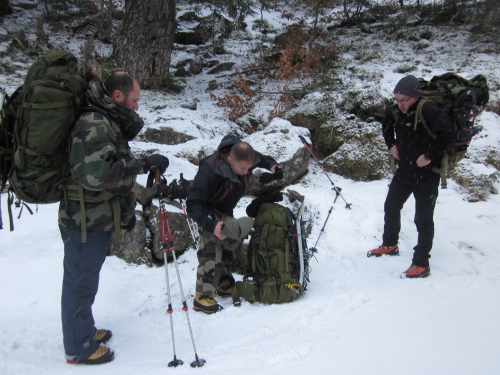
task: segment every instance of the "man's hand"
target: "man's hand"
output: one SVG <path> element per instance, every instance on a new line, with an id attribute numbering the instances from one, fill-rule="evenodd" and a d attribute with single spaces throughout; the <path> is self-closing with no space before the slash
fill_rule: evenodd
<path id="1" fill-rule="evenodd" d="M 395 159 L 398 160 L 399 160 L 399 156 L 398 151 L 396 145 L 393 145 L 390 150 L 390 152 Z"/>
<path id="2" fill-rule="evenodd" d="M 215 229 L 214 230 L 214 234 L 218 239 L 222 241 L 226 239 L 226 236 L 222 234 L 222 231 L 224 223 L 223 221 L 219 221 L 216 225 Z"/>
<path id="3" fill-rule="evenodd" d="M 427 159 L 426 160 L 425 154 L 421 154 L 423 155 L 420 155 L 416 162 L 418 167 L 424 167 L 430 163 L 432 161 Z"/>
<path id="4" fill-rule="evenodd" d="M 145 173 L 148 171 L 153 171 L 157 168 L 160 169 L 160 173 L 163 174 L 168 167 L 169 165 L 169 161 L 167 157 L 157 154 L 146 157 L 146 158 L 143 159 L 143 168 Z"/>
<path id="5" fill-rule="evenodd" d="M 283 173 L 281 167 L 278 165 L 273 165 L 270 169 L 271 173 L 264 173 L 260 176 L 259 181 L 262 185 L 271 182 L 275 180 L 282 180 L 283 178 Z"/>

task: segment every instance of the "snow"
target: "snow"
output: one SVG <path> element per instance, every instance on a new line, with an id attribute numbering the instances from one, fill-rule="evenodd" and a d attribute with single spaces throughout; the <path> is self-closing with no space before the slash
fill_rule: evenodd
<path id="1" fill-rule="evenodd" d="M 268 305 L 244 303 L 237 309 L 228 298 L 219 300 L 225 309 L 211 317 L 191 310 L 195 286 L 197 258 L 193 248 L 177 259 L 197 353 L 208 362 L 200 369 L 193 369 L 188 365 L 195 358 L 173 263 L 168 265 L 172 299 L 176 354 L 185 364 L 174 369 L 166 367 L 173 358 L 164 268 L 130 265 L 115 257 L 107 257 L 101 273 L 100 286 L 93 309 L 97 327 L 114 331 L 109 344 L 117 356 L 113 362 L 99 366 L 70 366 L 65 363 L 60 318 L 63 248 L 57 224 L 57 204 L 39 206 L 36 214 L 30 216 L 26 209 L 18 220 L 19 209 L 14 209 L 14 232 L 8 230 L 7 195 L 1 195 L 4 229 L 0 233 L 0 375 L 93 374 L 119 375 L 176 373 L 247 374 L 288 374 L 331 373 L 347 375 L 427 374 L 484 375 L 497 374 L 500 363 L 498 352 L 500 329 L 499 309 L 500 301 L 500 195 L 490 195 L 485 202 L 470 203 L 460 186 L 450 179 L 448 189 L 440 190 L 434 218 L 436 229 L 431 260 L 431 276 L 425 279 L 400 279 L 399 274 L 409 267 L 417 236 L 414 222 L 414 201 L 411 196 L 403 210 L 399 257 L 366 258 L 366 252 L 380 244 L 383 228 L 383 205 L 390 180 L 355 182 L 333 174 L 328 175 L 342 191 L 337 200 L 329 180 L 312 158 L 307 175 L 290 188 L 304 195 L 314 225 L 307 246 L 314 247 L 324 224 L 325 229 L 318 241 L 316 258 L 311 261 L 311 279 L 305 296 L 288 305 Z M 166 176 L 169 181 L 183 173 L 185 178 L 192 179 L 198 168 L 186 160 L 184 155 L 197 155 L 199 150 L 214 151 L 224 134 L 236 129 L 234 124 L 222 118 L 222 109 L 213 104 L 204 89 L 213 76 L 203 74 L 191 78 L 185 92 L 178 96 L 149 91 L 142 91 L 139 113 L 150 127 L 167 126 L 197 138 L 174 147 L 142 142 L 132 142 L 133 151 L 155 150 L 169 157 L 170 163 Z M 257 150 L 288 157 L 300 146 L 298 134 L 309 137 L 303 128 L 291 128 L 287 121 L 277 118 L 263 130 L 249 136 L 242 134 Z M 404 62 L 398 57 L 412 51 L 411 46 L 402 42 L 396 47 L 380 47 L 385 58 L 364 62 L 353 60 L 354 52 L 346 60 L 371 74 L 380 74 L 380 81 L 372 83 L 381 95 L 389 97 L 395 84 L 403 75 L 393 71 Z M 499 115 L 483 112 L 478 121 L 485 129 L 471 144 L 471 155 L 486 149 L 498 150 L 500 140 Z M 477 53 L 459 68 L 467 78 L 483 72 L 490 82 L 499 82 L 498 54 Z M 451 51 L 436 61 L 426 61 L 426 78 L 443 73 L 458 59 Z M 18 73 L 14 78 L 0 75 L 0 85 L 12 91 L 23 77 Z M 371 90 L 369 83 L 346 75 L 345 81 L 364 90 Z M 278 144 L 274 137 L 283 130 L 291 133 L 289 144 Z M 461 45 L 457 38 L 441 36 L 431 43 Z M 236 210 L 236 216 L 243 216 L 250 198 L 243 198 Z M 189 111 L 178 106 L 199 99 L 197 111 Z M 491 174 L 493 168 L 467 162 L 480 173 Z M 258 107 L 265 116 L 272 107 L 270 101 Z M 491 98 L 498 98 L 498 86 L 492 85 Z M 177 51 L 172 63 L 185 57 L 182 51 Z M 420 76 L 425 65 L 419 65 L 415 75 Z M 375 37 L 366 37 L 366 44 L 374 43 Z M 145 175 L 137 180 L 145 185 Z M 352 209 L 345 209 L 346 202 L 352 204 Z"/>
<path id="2" fill-rule="evenodd" d="M 464 200 L 451 181 L 449 190 L 440 190 L 435 216 L 436 233 L 431 262 L 431 277 L 419 280 L 401 280 L 398 275 L 410 265 L 416 234 L 413 222 L 413 202 L 411 197 L 402 211 L 401 257 L 366 258 L 366 251 L 380 244 L 383 222 L 383 207 L 388 181 L 354 182 L 330 174 L 336 186 L 342 187 L 342 195 L 353 207 L 349 211 L 340 196 L 334 204 L 335 195 L 328 180 L 313 163 L 307 177 L 292 188 L 305 195 L 314 225 L 309 247 L 315 244 L 329 209 L 333 209 L 318 243 L 317 261 L 313 259 L 311 281 L 304 297 L 292 303 L 283 305 L 242 304 L 239 308 L 233 307 L 230 299 L 220 300 L 225 309 L 220 313 L 209 316 L 191 310 L 197 262 L 195 250 L 191 249 L 179 258 L 178 263 L 184 292 L 188 298 L 189 316 L 199 357 L 207 360 L 204 369 L 219 374 L 250 374 L 259 371 L 280 374 L 297 374 L 317 371 L 347 374 L 421 373 L 423 365 L 427 374 L 496 374 L 499 362 L 496 353 L 500 331 L 498 320 L 500 261 L 498 237 L 500 198 L 494 195 L 486 202 L 470 203 Z M 164 268 L 128 265 L 117 257 L 107 257 L 101 273 L 100 287 L 93 310 L 98 326 L 112 330 L 115 334 L 109 343 L 117 357 L 112 363 L 96 367 L 71 367 L 64 363 L 59 302 L 62 277 L 63 246 L 57 226 L 57 204 L 39 206 L 38 213 L 32 216 L 25 210 L 20 220 L 15 219 L 15 231 L 3 230 L 0 248 L 0 335 L 1 374 L 61 374 L 76 373 L 131 374 L 163 374 L 173 357 L 168 314 Z M 196 371 L 188 367 L 194 356 L 173 263 L 169 265 L 177 356 L 186 363 L 174 370 L 180 374 Z M 2 203 L 5 219 L 6 199 L 3 194 Z M 239 208 L 236 216 L 244 216 L 244 208 Z"/>

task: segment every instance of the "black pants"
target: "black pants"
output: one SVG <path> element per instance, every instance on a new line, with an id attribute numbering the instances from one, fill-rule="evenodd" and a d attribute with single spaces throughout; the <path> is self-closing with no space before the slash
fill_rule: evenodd
<path id="1" fill-rule="evenodd" d="M 435 178 L 427 179 L 415 179 L 406 177 L 396 174 L 393 179 L 390 185 L 384 208 L 385 214 L 385 219 L 383 239 L 383 245 L 388 246 L 393 246 L 398 243 L 401 226 L 401 210 L 404 204 L 413 192 L 415 200 L 415 216 L 414 220 L 418 233 L 418 243 L 414 248 L 415 251 L 413 257 L 412 264 L 422 267 L 428 267 L 434 234 L 434 223 L 433 218 L 434 210 L 438 194 L 439 180 L 439 174 Z"/>

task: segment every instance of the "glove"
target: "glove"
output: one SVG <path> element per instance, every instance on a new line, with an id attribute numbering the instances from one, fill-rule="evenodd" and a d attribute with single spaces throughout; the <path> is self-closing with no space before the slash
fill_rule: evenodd
<path id="1" fill-rule="evenodd" d="M 278 166 L 276 166 L 274 176 L 275 180 L 282 180 L 283 178 L 283 173 L 282 168 L 281 168 Z"/>
<path id="2" fill-rule="evenodd" d="M 262 174 L 259 179 L 259 181 L 262 185 L 270 182 L 274 180 L 274 174 L 270 173 L 262 173 Z"/>
<path id="3" fill-rule="evenodd" d="M 275 169 L 275 173 L 262 173 L 262 174 L 259 179 L 259 181 L 262 185 L 270 182 L 275 180 L 279 180 L 283 179 L 283 173 L 281 168 L 277 167 Z"/>
<path id="4" fill-rule="evenodd" d="M 128 232 L 130 232 L 135 228 L 136 224 L 136 219 L 135 212 L 131 217 L 129 221 L 126 226 L 122 226 L 122 229 L 124 229 Z"/>
<path id="5" fill-rule="evenodd" d="M 160 173 L 163 174 L 169 165 L 169 161 L 167 157 L 157 154 L 156 155 L 152 155 L 143 159 L 143 168 L 145 172 L 150 171 L 155 171 L 156 168 L 160 169 Z"/>

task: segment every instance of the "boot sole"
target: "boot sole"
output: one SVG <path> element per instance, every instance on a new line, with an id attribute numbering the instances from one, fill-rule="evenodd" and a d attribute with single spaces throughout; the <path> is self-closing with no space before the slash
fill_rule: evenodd
<path id="1" fill-rule="evenodd" d="M 402 279 L 406 279 L 406 278 L 410 279 L 421 278 L 425 278 L 429 276 L 430 276 L 430 272 L 420 275 L 410 276 L 407 276 L 405 273 L 401 274 L 400 278 Z"/>
<path id="2" fill-rule="evenodd" d="M 393 256 L 399 256 L 399 248 L 388 253 L 383 254 L 379 254 L 373 253 L 370 251 L 367 252 L 367 257 L 380 257 L 384 255 Z"/>
<path id="3" fill-rule="evenodd" d="M 90 361 L 77 362 L 72 360 L 68 359 L 66 361 L 67 364 L 78 365 L 98 365 L 108 363 L 114 360 L 114 353 L 109 356 L 102 356 L 107 358 L 103 359 L 105 358 L 100 358 L 96 360 Z"/>
<path id="4" fill-rule="evenodd" d="M 193 306 L 193 310 L 198 312 L 202 312 L 206 314 L 213 314 L 222 311 L 222 308 L 215 311 L 207 310 L 206 310 L 202 308 L 196 307 L 198 306 Z"/>

